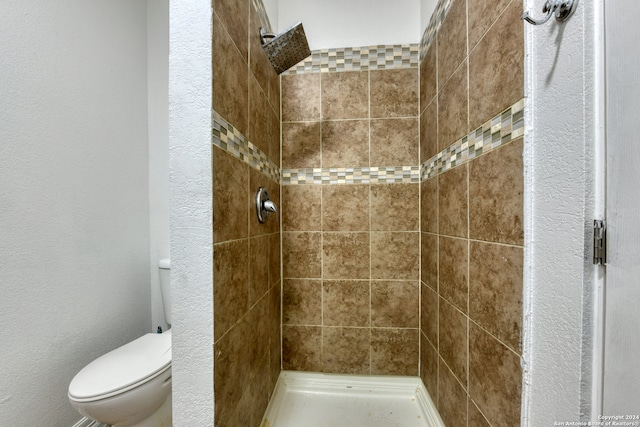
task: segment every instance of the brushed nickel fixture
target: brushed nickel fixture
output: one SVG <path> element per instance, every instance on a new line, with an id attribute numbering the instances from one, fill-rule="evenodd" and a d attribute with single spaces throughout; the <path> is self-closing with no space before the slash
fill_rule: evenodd
<path id="1" fill-rule="evenodd" d="M 546 13 L 545 17 L 539 20 L 532 18 L 529 12 L 527 10 L 520 18 L 533 25 L 543 25 L 555 14 L 557 22 L 563 22 L 569 19 L 570 16 L 574 13 L 578 6 L 579 0 L 547 0 L 543 8 L 543 13 Z"/>
<path id="2" fill-rule="evenodd" d="M 301 22 L 299 22 L 278 35 L 267 31 L 260 27 L 260 33 L 262 44 L 266 54 L 278 75 L 282 73 L 306 58 L 311 55 L 304 29 Z"/>
<path id="3" fill-rule="evenodd" d="M 256 194 L 255 200 L 257 216 L 260 223 L 265 223 L 268 219 L 269 215 L 272 211 L 276 216 L 276 223 L 278 220 L 278 212 L 276 204 L 270 200 L 267 190 L 263 187 L 259 187 L 259 188 Z"/>

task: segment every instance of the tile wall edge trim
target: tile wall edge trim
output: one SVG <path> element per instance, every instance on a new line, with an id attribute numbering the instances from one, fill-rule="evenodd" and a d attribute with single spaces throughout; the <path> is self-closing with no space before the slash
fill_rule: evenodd
<path id="1" fill-rule="evenodd" d="M 213 129 L 212 127 L 213 146 L 217 147 L 262 173 L 280 185 L 280 170 L 279 166 L 269 159 L 267 155 L 251 142 L 239 131 L 234 127 L 217 112 L 212 109 Z"/>

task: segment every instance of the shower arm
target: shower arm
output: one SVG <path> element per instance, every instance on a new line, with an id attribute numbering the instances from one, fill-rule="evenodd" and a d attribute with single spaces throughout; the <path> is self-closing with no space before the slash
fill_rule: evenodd
<path id="1" fill-rule="evenodd" d="M 267 44 L 275 38 L 277 37 L 277 34 L 270 32 L 265 31 L 264 28 L 260 28 L 260 33 L 261 41 L 263 46 Z"/>

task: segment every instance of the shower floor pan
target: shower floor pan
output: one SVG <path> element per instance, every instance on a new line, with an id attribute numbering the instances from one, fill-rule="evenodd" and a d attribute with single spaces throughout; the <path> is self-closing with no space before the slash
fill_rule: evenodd
<path id="1" fill-rule="evenodd" d="M 282 371 L 271 400 L 261 423 L 261 427 L 445 427 L 427 391 L 419 378 L 415 377 L 339 375 L 288 371 Z"/>

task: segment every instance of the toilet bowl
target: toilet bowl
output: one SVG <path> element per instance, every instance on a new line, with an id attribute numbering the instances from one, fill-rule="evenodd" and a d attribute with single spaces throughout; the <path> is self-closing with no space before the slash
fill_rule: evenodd
<path id="1" fill-rule="evenodd" d="M 172 426 L 171 417 L 171 330 L 161 333 L 149 333 L 94 360 L 77 373 L 69 385 L 68 394 L 71 405 L 83 415 L 93 420 L 116 427 L 168 427 Z M 160 278 L 166 322 L 170 325 L 169 299 L 169 260 L 161 260 L 160 265 Z"/>

